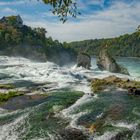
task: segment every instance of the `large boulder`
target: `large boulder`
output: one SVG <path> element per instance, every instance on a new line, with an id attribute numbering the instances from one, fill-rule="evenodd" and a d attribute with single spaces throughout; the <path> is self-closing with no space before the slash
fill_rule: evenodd
<path id="1" fill-rule="evenodd" d="M 88 54 L 84 53 L 80 53 L 77 57 L 77 67 L 81 67 L 81 66 L 87 69 L 90 69 L 91 65 L 91 58 Z"/>
<path id="2" fill-rule="evenodd" d="M 129 75 L 129 73 L 126 68 L 125 68 L 122 66 L 118 64 L 117 63 L 115 59 L 110 55 L 108 51 L 107 46 L 103 48 L 102 48 L 100 52 L 99 51 L 99 55 L 97 60 L 97 64 L 98 68 L 102 70 L 106 70 L 114 73 L 119 73 Z"/>

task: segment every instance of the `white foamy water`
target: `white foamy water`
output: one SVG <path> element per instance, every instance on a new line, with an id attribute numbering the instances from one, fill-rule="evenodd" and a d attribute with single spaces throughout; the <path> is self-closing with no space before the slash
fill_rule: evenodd
<path id="1" fill-rule="evenodd" d="M 25 81 L 29 81 L 37 83 L 50 82 L 54 83 L 49 90 L 55 90 L 63 88 L 69 88 L 75 90 L 82 91 L 86 93 L 90 93 L 91 92 L 89 82 L 86 80 L 93 78 L 103 78 L 113 74 L 106 71 L 101 71 L 97 69 L 96 62 L 95 64 L 96 59 L 92 59 L 92 66 L 91 70 L 87 70 L 83 68 L 78 68 L 74 65 L 70 66 L 61 67 L 57 65 L 54 63 L 49 62 L 43 63 L 34 62 L 28 59 L 18 57 L 14 57 L 0 56 L 0 81 L 1 83 L 10 82 Z M 131 77 L 119 74 L 114 74 L 120 77 L 130 78 L 140 80 L 136 77 Z"/>
<path id="2" fill-rule="evenodd" d="M 112 126 L 121 127 L 122 128 L 126 128 L 132 130 L 136 129 L 137 128 L 137 124 L 134 123 L 132 124 L 133 123 L 129 124 L 125 122 L 117 122 L 119 123 L 112 124 Z"/>
<path id="3" fill-rule="evenodd" d="M 117 134 L 119 132 L 107 132 L 102 135 L 103 136 L 99 136 L 89 139 L 92 140 L 110 140 L 114 138 Z"/>
<path id="4" fill-rule="evenodd" d="M 88 82 L 88 79 L 95 78 L 103 78 L 112 75 L 112 73 L 105 71 L 101 71 L 97 69 L 96 62 L 95 64 L 96 59 L 92 59 L 92 66 L 91 70 L 87 70 L 83 68 L 77 68 L 76 65 L 72 65 L 61 67 L 57 65 L 54 63 L 48 62 L 44 63 L 34 62 L 24 58 L 10 57 L 4 56 L 0 56 L 0 83 L 11 83 L 23 81 L 28 81 L 36 83 L 42 83 L 51 82 L 50 87 L 45 89 L 47 91 L 51 91 L 66 88 L 68 88 L 72 90 L 82 91 L 82 92 L 86 93 L 83 97 L 76 101 L 77 102 L 68 108 L 63 110 L 61 113 L 63 117 L 67 117 L 71 119 L 71 121 L 70 126 L 76 128 L 84 130 L 84 127 L 80 126 L 77 125 L 77 122 L 78 118 L 87 113 L 88 113 L 89 110 L 82 112 L 78 113 L 74 113 L 74 111 L 84 104 L 85 104 L 98 97 L 94 96 L 93 98 L 90 94 L 91 92 L 90 86 L 90 82 Z M 18 129 L 18 125 L 22 125 L 24 122 L 24 118 L 28 116 L 25 115 L 18 118 L 12 122 L 8 124 L 6 124 L 0 127 L 0 138 L 2 138 L 8 140 L 10 137 L 10 133 L 13 133 L 11 139 L 9 140 L 14 140 L 18 139 L 18 135 L 15 130 Z M 114 135 L 116 135 L 115 131 L 112 135 L 112 133 L 108 132 L 102 136 L 94 139 L 101 140 L 107 140 L 110 138 L 114 137 Z M 140 78 L 135 76 L 128 76 L 120 74 L 113 74 L 119 77 L 128 78 L 138 80 L 140 80 Z M 128 125 L 127 125 L 123 123 L 118 123 L 120 124 L 114 124 L 120 127 L 132 128 L 134 126 L 130 124 Z M 0 115 L 5 114 L 3 115 L 8 115 L 8 111 L 0 109 Z M 54 137 L 52 136 L 50 134 L 50 137 Z M 25 129 L 22 130 L 25 131 Z"/>
<path id="5" fill-rule="evenodd" d="M 65 88 L 71 88 L 75 90 L 79 90 L 85 92 L 90 92 L 90 89 L 88 85 L 87 79 L 85 78 L 83 73 L 87 70 L 83 69 L 79 72 L 79 70 L 77 69 L 72 69 L 65 67 L 59 67 L 59 66 L 55 64 L 50 62 L 42 63 L 33 62 L 27 59 L 23 58 L 7 57 L 1 56 L 0 59 L 0 77 L 4 77 L 5 78 L 1 78 L 1 83 L 5 83 L 21 81 L 26 80 L 24 81 L 29 81 L 37 83 L 50 82 L 55 83 L 51 90 Z"/>
<path id="6" fill-rule="evenodd" d="M 80 130 L 84 130 L 86 129 L 82 126 L 77 125 L 77 122 L 80 117 L 88 113 L 88 110 L 84 112 L 76 113 L 77 114 L 74 113 L 76 110 L 78 108 L 82 105 L 87 103 L 88 102 L 92 101 L 93 99 L 93 97 L 91 95 L 87 94 L 86 93 L 83 97 L 76 101 L 76 103 L 69 107 L 70 108 L 65 109 L 61 112 L 59 112 L 63 115 L 61 116 L 65 118 L 70 118 L 71 119 L 70 126 L 73 128 L 82 129 Z"/>
<path id="7" fill-rule="evenodd" d="M 19 135 L 25 132 L 27 132 L 27 127 L 25 128 L 26 127 L 22 127 L 21 131 L 19 132 L 16 131 L 19 130 L 20 130 L 20 126 L 23 126 L 24 126 L 25 122 L 24 122 L 28 115 L 26 114 L 22 115 L 21 117 L 19 117 L 10 123 L 3 125 L 0 127 L 0 139 L 2 140 L 6 139 L 4 140 L 17 140 L 19 139 Z"/>

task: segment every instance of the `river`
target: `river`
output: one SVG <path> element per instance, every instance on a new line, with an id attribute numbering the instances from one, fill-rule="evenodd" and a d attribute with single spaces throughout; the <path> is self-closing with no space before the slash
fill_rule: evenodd
<path id="1" fill-rule="evenodd" d="M 69 64 L 61 67 L 51 62 L 42 63 L 36 62 L 20 57 L 16 57 L 0 56 L 0 84 L 9 83 L 14 84 L 18 90 L 24 90 L 32 88 L 39 89 L 35 93 L 42 94 L 47 92 L 51 92 L 52 94 L 51 98 L 46 98 L 40 102 L 33 105 L 22 108 L 14 109 L 0 108 L 0 140 L 42 140 L 57 140 L 62 139 L 60 135 L 60 129 L 64 129 L 66 127 L 70 127 L 78 129 L 85 133 L 89 133 L 86 131 L 90 128 L 88 126 L 96 122 L 102 125 L 99 132 L 94 134 L 90 134 L 89 137 L 90 140 L 110 140 L 118 134 L 118 140 L 120 136 L 124 140 L 140 140 L 140 97 L 131 97 L 126 94 L 126 91 L 122 91 L 119 89 L 116 91 L 108 91 L 108 94 L 100 94 L 92 96 L 91 92 L 89 79 L 94 78 L 103 78 L 111 75 L 115 75 L 120 77 L 133 79 L 139 81 L 140 81 L 140 58 L 118 58 L 117 61 L 128 69 L 130 76 L 119 74 L 115 74 L 105 71 L 101 71 L 97 68 L 96 63 L 96 58 L 92 58 L 92 65 L 91 70 L 87 70 L 81 67 L 77 69 L 76 64 Z M 48 115 L 48 111 L 52 108 L 57 105 L 60 107 L 60 103 L 62 105 L 65 99 L 73 100 L 74 95 L 70 93 L 73 91 L 84 92 L 83 96 L 77 99 L 74 104 L 64 108 L 52 117 L 46 119 Z M 59 101 L 58 98 L 58 90 L 59 92 Z M 29 94 L 34 94 L 33 92 Z M 37 85 L 37 88 L 34 86 Z"/>

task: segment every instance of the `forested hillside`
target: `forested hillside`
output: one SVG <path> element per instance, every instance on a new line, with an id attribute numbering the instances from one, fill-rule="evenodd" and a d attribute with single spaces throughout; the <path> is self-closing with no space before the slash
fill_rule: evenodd
<path id="1" fill-rule="evenodd" d="M 44 61 L 49 60 L 61 65 L 76 60 L 76 55 L 80 52 L 84 52 L 90 54 L 88 55 L 93 55 L 97 56 L 101 47 L 106 45 L 107 44 L 112 55 L 117 56 L 138 57 L 140 57 L 140 28 L 135 32 L 131 34 L 126 34 L 119 37 L 107 39 L 100 39 L 88 40 L 76 42 L 66 43 L 65 41 L 62 45 L 58 40 L 54 40 L 50 37 L 46 38 L 46 30 L 43 28 L 32 28 L 23 24 L 23 22 L 20 16 L 10 16 L 8 17 L 3 17 L 0 21 L 0 54 L 5 55 L 17 56 L 21 56 L 35 60 Z"/>
<path id="2" fill-rule="evenodd" d="M 119 37 L 107 39 L 99 39 L 89 40 L 74 42 L 68 43 L 64 43 L 64 45 L 70 48 L 74 49 L 78 52 L 83 51 L 81 52 L 85 52 L 91 55 L 97 55 L 99 53 L 100 47 L 101 47 L 107 44 L 112 55 L 119 56 L 136 57 L 140 57 L 140 30 L 138 29 L 137 31 L 131 34 L 126 34 Z"/>
<path id="3" fill-rule="evenodd" d="M 8 17 L 3 17 L 0 21 L 0 53 L 2 54 L 14 56 L 21 56 L 35 60 L 39 60 L 44 61 L 48 60 L 53 61 L 59 64 L 67 63 L 68 62 L 72 59 L 74 60 L 76 57 L 75 53 L 74 52 L 71 48 L 64 48 L 62 43 L 61 43 L 57 40 L 53 40 L 51 37 L 47 38 L 46 37 L 46 30 L 43 28 L 32 28 L 23 24 L 23 22 L 20 16 L 10 16 Z"/>

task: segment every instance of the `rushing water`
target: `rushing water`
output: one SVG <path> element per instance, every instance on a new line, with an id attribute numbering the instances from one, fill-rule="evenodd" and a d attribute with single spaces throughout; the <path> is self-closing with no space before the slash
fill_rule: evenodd
<path id="1" fill-rule="evenodd" d="M 60 128 L 63 129 L 68 126 L 79 129 L 86 133 L 90 126 L 95 123 L 99 126 L 99 132 L 94 134 L 90 134 L 90 139 L 96 140 L 110 140 L 118 134 L 118 140 L 120 135 L 124 140 L 139 140 L 140 136 L 140 97 L 131 97 L 127 95 L 126 91 L 112 90 L 100 95 L 91 96 L 90 84 L 88 79 L 95 78 L 103 78 L 113 74 L 106 71 L 101 71 L 97 68 L 96 63 L 96 58 L 92 58 L 92 66 L 91 70 L 87 70 L 83 68 L 77 68 L 74 64 L 70 64 L 66 66 L 62 67 L 50 62 L 42 63 L 36 63 L 24 58 L 9 57 L 5 56 L 0 56 L 0 83 L 11 83 L 15 85 L 18 89 L 22 89 L 29 88 L 36 84 L 36 85 L 43 84 L 43 86 L 39 88 L 46 92 L 57 91 L 63 91 L 62 95 L 57 96 L 52 93 L 52 97 L 44 100 L 40 104 L 13 111 L 9 111 L 5 109 L 0 109 L 0 140 L 8 140 L 29 139 L 37 140 L 39 139 L 56 140 L 62 139 L 60 135 Z M 114 74 L 120 77 L 126 77 L 137 80 L 140 80 L 140 58 L 118 58 L 117 61 L 125 66 L 129 71 L 131 76 L 128 76 L 120 74 Z M 81 91 L 86 93 L 72 105 L 68 107 L 64 107 L 62 111 L 55 114 L 55 117 L 51 117 L 47 119 L 48 114 L 48 110 L 50 110 L 56 105 L 63 106 L 68 99 L 73 100 L 72 95 L 68 94 L 64 97 L 66 93 L 71 90 L 74 91 Z M 48 84 L 43 83 L 51 83 L 48 88 Z"/>

